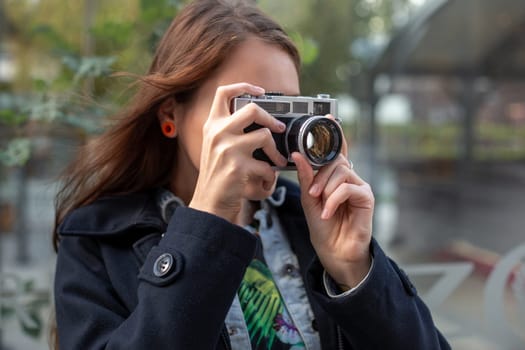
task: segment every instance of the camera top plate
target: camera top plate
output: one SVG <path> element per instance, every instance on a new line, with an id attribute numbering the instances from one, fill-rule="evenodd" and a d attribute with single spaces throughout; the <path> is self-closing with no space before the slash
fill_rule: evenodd
<path id="1" fill-rule="evenodd" d="M 243 95 L 234 99 L 233 104 L 233 110 L 235 111 L 250 103 L 256 103 L 271 114 L 276 114 L 280 115 L 290 113 L 299 113 L 311 115 L 319 115 L 323 116 L 329 114 L 337 117 L 337 100 L 332 98 L 326 94 L 320 94 L 316 97 L 300 96 L 288 96 L 276 93 L 270 93 L 261 96 Z"/>

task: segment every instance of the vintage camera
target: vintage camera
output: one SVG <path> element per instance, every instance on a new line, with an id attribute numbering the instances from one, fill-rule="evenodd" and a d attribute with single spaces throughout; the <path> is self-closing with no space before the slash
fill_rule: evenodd
<path id="1" fill-rule="evenodd" d="M 317 169 L 333 161 L 341 151 L 343 140 L 343 136 L 341 128 L 336 120 L 326 117 L 327 113 L 336 116 L 337 112 L 337 100 L 332 98 L 328 95 L 318 95 L 317 97 L 289 96 L 274 93 L 260 96 L 243 95 L 234 99 L 233 104 L 233 110 L 235 111 L 250 103 L 255 103 L 272 115 L 287 125 L 286 132 L 272 134 L 278 150 L 288 159 L 288 165 L 278 169 L 292 170 L 297 168 L 290 155 L 297 150 L 306 157 L 313 168 Z M 260 148 L 254 152 L 254 158 L 266 161 L 272 165 L 275 165 Z M 249 132 L 262 127 L 257 124 L 253 124 L 244 130 Z"/>

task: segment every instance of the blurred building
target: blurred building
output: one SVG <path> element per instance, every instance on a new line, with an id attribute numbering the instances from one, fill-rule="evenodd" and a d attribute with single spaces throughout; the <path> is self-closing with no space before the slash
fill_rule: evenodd
<path id="1" fill-rule="evenodd" d="M 371 65 L 366 75 L 361 75 L 356 82 L 362 89 L 356 93 L 369 108 L 363 135 L 367 157 L 372 165 L 370 176 L 375 185 L 379 208 L 390 208 L 383 216 L 381 209 L 376 227 L 381 240 L 406 263 L 425 264 L 427 269 L 416 268 L 419 285 L 427 287 L 428 297 L 435 297 L 440 287 L 447 296 L 433 306 L 436 313 L 449 320 L 457 332 L 451 337 L 455 348 L 519 349 L 525 347 L 525 339 L 519 330 L 525 329 L 525 286 L 515 273 L 523 269 L 522 247 L 525 243 L 525 94 L 525 2 L 518 0 L 434 0 L 426 2 L 408 23 L 398 30 Z M 457 286 L 439 284 L 449 262 L 472 269 Z M 494 277 L 504 270 L 507 275 Z M 498 269 L 499 264 L 510 265 Z"/>

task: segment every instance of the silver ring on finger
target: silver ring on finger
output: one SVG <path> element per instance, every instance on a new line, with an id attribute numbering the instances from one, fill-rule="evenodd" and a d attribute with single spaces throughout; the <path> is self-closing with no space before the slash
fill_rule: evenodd
<path id="1" fill-rule="evenodd" d="M 348 159 L 349 165 L 350 170 L 353 170 L 354 169 L 354 165 L 352 161 L 353 160 Z"/>

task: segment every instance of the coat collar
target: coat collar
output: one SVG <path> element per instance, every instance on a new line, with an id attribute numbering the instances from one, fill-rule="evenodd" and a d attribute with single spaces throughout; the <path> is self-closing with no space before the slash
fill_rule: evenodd
<path id="1" fill-rule="evenodd" d="M 151 228 L 161 232 L 165 230 L 166 225 L 163 220 L 159 208 L 158 197 L 159 189 L 156 188 L 135 193 L 102 197 L 94 202 L 74 210 L 68 214 L 58 228 L 58 233 L 63 236 L 114 236 L 122 234 L 133 228 L 138 229 Z M 286 187 L 286 199 L 282 205 L 282 209 L 293 216 L 302 217 L 302 209 L 300 203 L 300 192 L 298 186 L 290 180 L 279 178 L 277 188 L 281 186 Z"/>
<path id="2" fill-rule="evenodd" d="M 131 228 L 151 228 L 159 230 L 163 230 L 165 226 L 160 216 L 155 196 L 156 191 L 152 190 L 130 194 L 102 197 L 92 203 L 74 210 L 68 214 L 58 228 L 59 235 L 90 236 L 109 236 L 118 235 L 124 233 Z"/>

